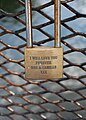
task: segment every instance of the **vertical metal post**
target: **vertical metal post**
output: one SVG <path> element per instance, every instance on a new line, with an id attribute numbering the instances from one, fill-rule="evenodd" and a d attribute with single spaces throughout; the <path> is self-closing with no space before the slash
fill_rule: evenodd
<path id="1" fill-rule="evenodd" d="M 54 21 L 55 19 L 54 24 L 54 36 L 55 38 L 54 47 L 61 47 L 61 40 L 60 35 L 61 37 L 61 33 L 60 30 L 61 32 L 60 25 L 60 20 L 61 14 L 60 13 L 61 9 L 60 0 L 54 0 Z"/>
<path id="2" fill-rule="evenodd" d="M 26 35 L 27 43 L 27 47 L 33 47 L 33 43 L 32 32 L 32 7 L 31 0 L 25 0 L 25 4 L 26 12 Z"/>

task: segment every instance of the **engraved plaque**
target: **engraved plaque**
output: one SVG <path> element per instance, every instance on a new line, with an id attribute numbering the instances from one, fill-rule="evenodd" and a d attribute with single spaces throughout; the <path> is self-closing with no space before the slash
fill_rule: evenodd
<path id="1" fill-rule="evenodd" d="M 58 48 L 50 47 L 39 47 L 27 48 L 26 46 L 25 51 L 25 78 L 30 79 L 53 79 L 62 78 L 63 74 L 63 49 L 62 47 Z"/>

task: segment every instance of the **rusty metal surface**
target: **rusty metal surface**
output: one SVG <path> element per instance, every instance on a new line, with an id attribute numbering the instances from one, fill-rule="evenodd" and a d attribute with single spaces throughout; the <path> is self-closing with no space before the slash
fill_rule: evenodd
<path id="1" fill-rule="evenodd" d="M 25 74 L 24 69 L 24 48 L 26 45 L 26 40 L 25 36 L 21 35 L 26 31 L 25 23 L 25 19 L 21 16 L 25 16 L 25 7 L 24 7 L 25 3 L 21 0 L 16 0 L 16 3 L 22 5 L 23 9 L 18 11 L 17 13 L 9 13 L 5 11 L 2 9 L 0 9 L 0 21 L 5 18 L 15 19 L 18 22 L 24 27 L 20 27 L 17 29 L 9 29 L 10 23 L 9 21 L 9 26 L 7 27 L 3 24 L 0 25 L 0 45 L 1 43 L 0 52 L 0 105 L 0 120 L 6 120 L 4 119 L 11 120 L 64 120 L 69 120 L 69 119 L 71 115 L 71 120 L 85 120 L 86 118 L 86 47 L 83 47 L 85 48 L 78 46 L 77 48 L 73 43 L 69 42 L 77 39 L 73 39 L 80 35 L 81 41 L 84 37 L 85 39 L 85 43 L 81 43 L 84 44 L 86 43 L 86 32 L 79 31 L 75 29 L 71 26 L 66 23 L 70 22 L 71 23 L 72 21 L 77 20 L 80 18 L 84 19 L 86 18 L 86 14 L 83 14 L 79 12 L 68 3 L 72 3 L 76 0 L 65 0 L 67 1 L 62 0 L 61 4 L 64 7 L 69 11 L 73 13 L 73 15 L 63 19 L 61 21 L 62 26 L 66 29 L 70 31 L 69 34 L 65 35 L 61 37 L 62 46 L 64 47 L 64 77 L 55 81 L 49 80 L 43 80 L 37 81 L 25 80 L 24 75 Z M 45 27 L 53 24 L 54 23 L 54 19 L 45 12 L 42 10 L 49 7 L 53 5 L 53 1 L 51 0 L 50 1 L 44 4 L 37 7 L 33 7 L 33 11 L 35 11 L 39 13 L 49 20 L 45 23 L 36 25 L 33 25 L 33 29 L 38 31 L 47 36 L 47 38 L 42 40 L 36 41 L 34 39 L 34 45 L 40 46 L 46 43 L 50 43 L 54 38 L 53 36 L 43 29 Z M 15 41 L 18 42 L 14 45 L 13 45 L 6 41 L 6 37 L 10 36 L 11 42 Z M 79 61 L 81 57 L 81 61 L 79 63 Z M 82 23 L 78 23 L 78 25 L 80 24 Z M 4 40 L 4 36 L 6 36 L 5 38 Z"/>

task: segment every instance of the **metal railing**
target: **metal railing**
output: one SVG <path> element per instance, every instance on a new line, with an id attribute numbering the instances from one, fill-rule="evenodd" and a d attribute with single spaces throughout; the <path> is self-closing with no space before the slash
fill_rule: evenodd
<path id="1" fill-rule="evenodd" d="M 25 18 L 24 20 L 25 12 L 25 3 L 21 0 L 16 0 L 16 4 L 20 4 L 22 9 L 20 9 L 16 12 L 10 13 L 4 10 L 5 9 L 0 9 L 0 22 L 1 20 L 0 29 L 0 120 L 35 120 L 82 120 L 80 119 L 85 120 L 86 118 L 86 32 L 82 28 L 82 32 L 77 29 L 75 29 L 84 23 L 84 27 L 86 22 L 82 21 L 86 19 L 86 14 L 81 13 L 81 11 L 79 12 L 73 5 L 79 2 L 76 0 L 62 0 L 61 2 L 62 10 L 66 9 L 65 12 L 65 19 L 63 15 L 61 22 L 63 32 L 64 30 L 64 36 L 62 33 L 61 41 L 64 48 L 64 76 L 62 79 L 54 80 L 56 81 L 50 80 L 41 80 L 39 81 L 25 80 L 24 75 L 24 48 L 26 45 L 26 39 L 25 35 L 26 33 Z M 40 5 L 35 6 L 35 8 L 33 4 L 33 11 L 38 13 L 39 14 L 43 17 L 47 19 L 46 22 L 33 25 L 33 30 L 40 32 L 42 35 L 47 36 L 42 39 L 39 38 L 37 42 L 34 38 L 34 45 L 40 46 L 44 44 L 49 44 L 53 42 L 54 38 L 52 34 L 48 32 L 45 28 L 53 25 L 54 21 L 53 16 L 52 16 L 46 12 L 46 9 L 48 9 L 52 6 L 53 8 L 53 0 L 49 0 Z M 10 21 L 11 19 L 16 21 L 19 25 L 15 29 L 15 22 Z M 76 20 L 78 25 L 74 26 L 73 25 Z M 7 21 L 7 25 L 2 22 L 4 20 L 8 20 L 4 22 L 6 23 Z M 69 14 L 68 13 L 66 17 L 66 11 L 67 12 L 71 13 L 71 15 Z M 81 18 L 82 22 L 79 21 Z M 66 35 L 66 31 L 68 31 L 67 33 Z"/>

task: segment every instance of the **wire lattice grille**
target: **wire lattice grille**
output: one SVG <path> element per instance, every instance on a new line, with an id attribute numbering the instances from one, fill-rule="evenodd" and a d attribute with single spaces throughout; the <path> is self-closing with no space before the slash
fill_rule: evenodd
<path id="1" fill-rule="evenodd" d="M 5 9 L 0 9 L 0 22 L 1 20 L 0 29 L 0 120 L 36 120 L 77 120 L 86 119 L 86 80 L 85 82 L 86 76 L 86 33 L 83 29 L 81 32 L 78 28 L 84 24 L 86 23 L 84 22 L 80 23 L 80 18 L 82 21 L 86 19 L 86 14 L 84 14 L 79 11 L 75 8 L 72 6 L 78 1 L 76 0 L 62 0 L 61 3 L 62 10 L 62 14 L 64 14 L 64 9 L 66 9 L 65 12 L 69 12 L 68 16 L 64 15 L 61 20 L 62 29 L 62 33 L 65 31 L 64 35 L 62 34 L 61 41 L 64 48 L 64 78 L 53 81 L 51 80 L 43 80 L 37 81 L 25 80 L 24 75 L 24 48 L 26 45 L 26 40 L 25 33 L 26 35 L 25 16 L 25 3 L 21 0 L 16 0 L 16 4 L 21 5 L 21 9 L 14 13 L 14 12 L 10 13 L 4 10 Z M 40 14 L 40 17 L 44 17 L 44 20 L 37 23 L 33 22 L 34 44 L 35 45 L 39 46 L 43 45 L 52 44 L 52 43 L 54 39 L 53 33 L 50 32 L 49 29 L 50 26 L 53 26 L 54 22 L 54 20 L 53 15 L 48 14 L 47 10 L 50 10 L 53 5 L 53 0 L 49 0 L 47 1 L 42 4 L 33 6 L 33 16 L 35 13 Z M 2 24 L 2 22 L 5 18 L 8 25 Z M 37 34 L 42 35 L 42 40 L 40 37 L 36 37 Z M 15 26 L 15 22 L 19 23 L 18 24 L 17 29 Z M 10 29 L 10 25 L 11 27 L 13 29 Z M 11 21 L 16 21 L 14 22 Z M 73 23 L 78 23 L 76 24 Z M 10 38 L 9 40 L 7 39 Z"/>

